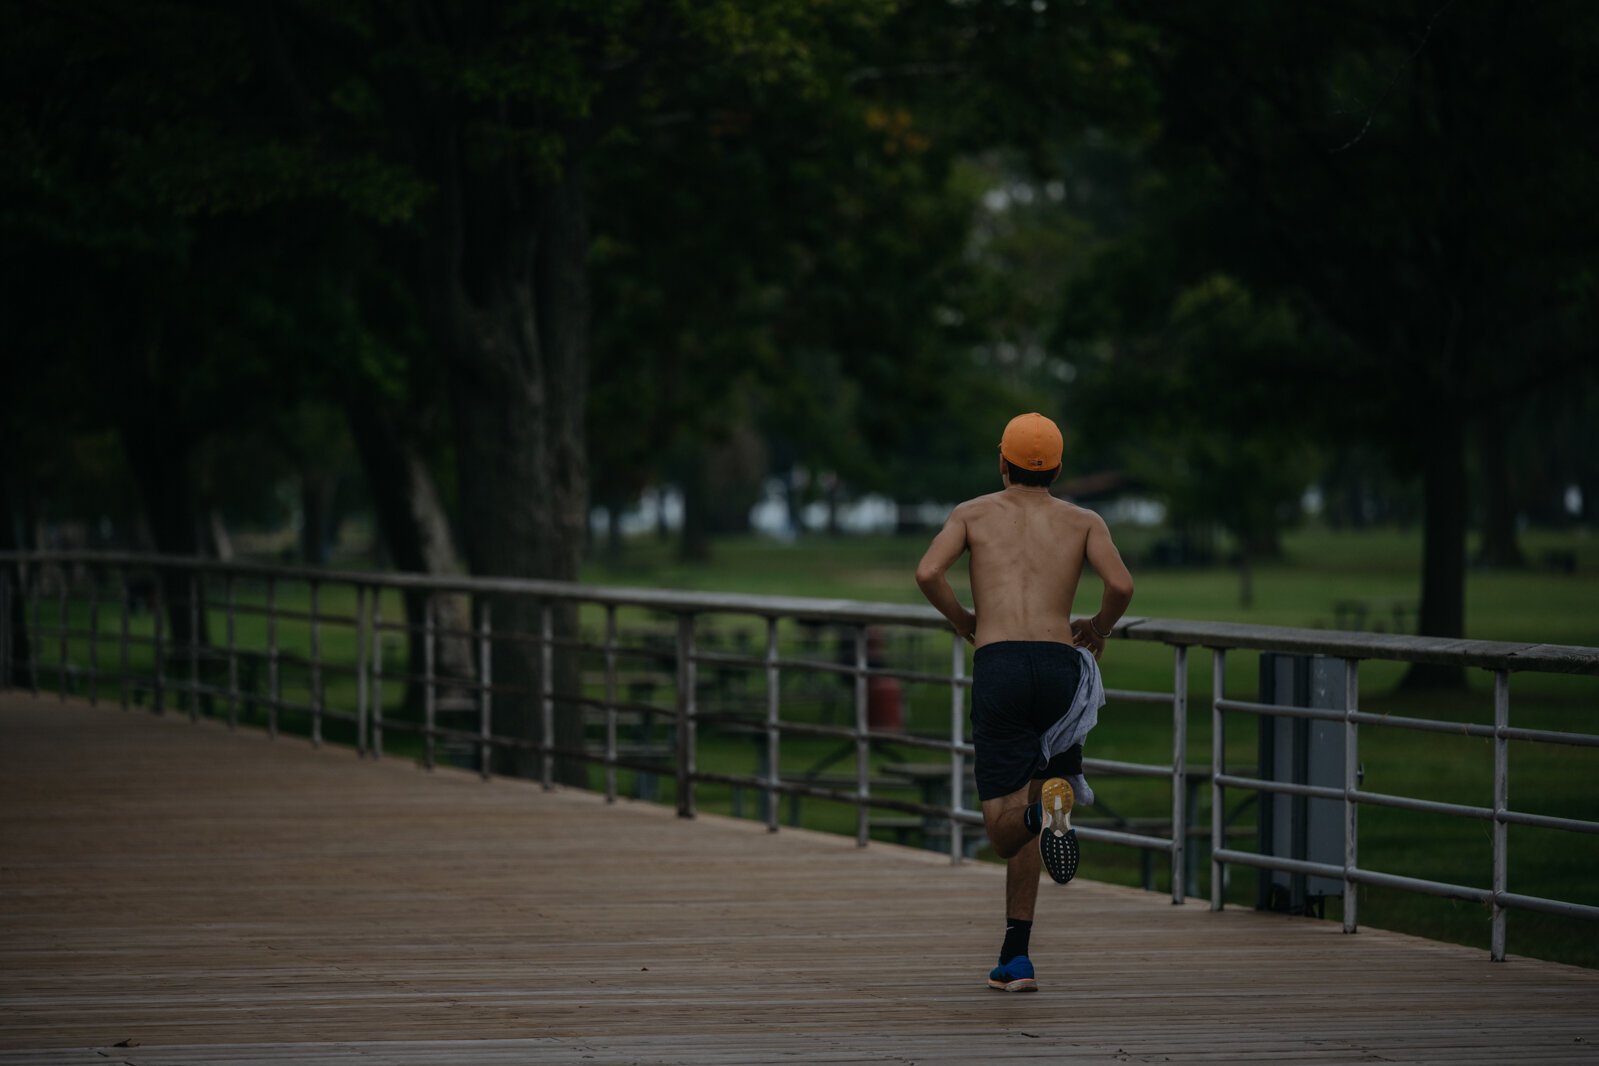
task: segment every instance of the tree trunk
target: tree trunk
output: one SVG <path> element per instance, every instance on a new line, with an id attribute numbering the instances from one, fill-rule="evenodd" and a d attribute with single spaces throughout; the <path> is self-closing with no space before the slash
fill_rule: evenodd
<path id="1" fill-rule="evenodd" d="M 1517 510 L 1507 449 L 1504 418 L 1497 410 L 1485 416 L 1478 433 L 1477 442 L 1483 477 L 1482 539 L 1477 562 L 1487 566 L 1504 568 L 1523 567 L 1526 561 L 1517 539 Z"/>
<path id="2" fill-rule="evenodd" d="M 681 484 L 683 511 L 680 535 L 679 558 L 686 562 L 704 563 L 710 560 L 710 534 L 711 520 L 707 481 L 707 460 L 705 455 L 697 453 L 690 456 L 682 467 Z"/>
<path id="3" fill-rule="evenodd" d="M 217 508 L 213 507 L 208 510 L 208 529 L 211 547 L 217 559 L 222 562 L 232 562 L 235 556 L 230 535 L 221 512 Z"/>
<path id="4" fill-rule="evenodd" d="M 666 485 L 661 485 L 656 490 L 656 522 L 655 526 L 657 541 L 664 544 L 671 539 L 671 532 L 666 509 Z"/>
<path id="5" fill-rule="evenodd" d="M 1464 637 L 1464 604 L 1468 502 L 1463 426 L 1445 402 L 1440 402 L 1426 447 L 1423 472 L 1424 497 L 1422 583 L 1418 628 L 1419 635 L 1454 638 Z M 1413 664 L 1402 681 L 1405 688 L 1461 688 L 1466 685 L 1464 666 L 1440 664 Z"/>
<path id="6" fill-rule="evenodd" d="M 790 467 L 783 479 L 784 497 L 789 535 L 797 538 L 803 531 L 803 523 L 801 493 L 798 476 L 794 467 Z"/>
<path id="7" fill-rule="evenodd" d="M 624 546 L 622 523 L 624 508 L 620 502 L 613 500 L 607 503 L 605 510 L 607 519 L 606 560 L 613 567 L 621 563 L 623 558 Z"/>
<path id="8" fill-rule="evenodd" d="M 587 221 L 582 169 L 571 166 L 559 185 L 518 192 L 537 201 L 532 210 L 504 191 L 509 181 L 445 189 L 441 233 L 446 239 L 447 288 L 434 308 L 436 336 L 448 348 L 451 398 L 465 551 L 475 574 L 576 580 L 587 517 L 587 471 L 584 445 L 587 339 Z M 500 641 L 494 649 L 496 693 L 494 723 L 496 733 L 537 741 L 541 736 L 542 651 L 535 643 Z M 523 597 L 491 597 L 495 633 L 537 635 L 541 627 L 541 606 Z M 568 702 L 555 705 L 556 745 L 576 750 L 583 742 L 581 707 Z M 533 776 L 541 761 L 533 751 L 502 749 L 496 762 L 502 772 Z M 572 694 L 579 687 L 576 655 L 557 650 L 554 691 Z M 578 759 L 557 757 L 556 774 L 563 783 L 585 784 L 588 767 Z M 557 637 L 576 634 L 576 610 L 568 605 L 550 607 Z"/>
<path id="9" fill-rule="evenodd" d="M 398 570 L 438 575 L 456 575 L 464 572 L 434 478 L 404 423 L 370 394 L 370 387 L 351 382 L 344 392 L 344 408 L 373 500 L 379 530 L 390 564 Z M 436 626 L 447 633 L 435 640 L 436 670 L 441 678 L 469 681 L 477 677 L 471 637 L 460 635 L 471 631 L 470 597 L 464 595 L 433 593 Z M 424 663 L 426 634 L 421 630 L 430 593 L 407 589 L 403 597 L 408 626 L 408 662 L 414 665 Z M 405 706 L 415 714 L 423 707 L 424 689 L 411 668 Z M 445 686 L 445 694 L 467 698 L 469 691 Z"/>
<path id="10" fill-rule="evenodd" d="M 20 566 L 9 567 L 4 576 L 9 588 L 10 678 L 10 683 L 16 688 L 27 688 L 33 685 L 29 647 L 28 616 Z M 10 462 L 0 462 L 0 551 L 28 550 L 29 546 L 18 535 L 18 524 L 13 512 L 14 482 L 21 479 Z M 0 657 L 6 652 L 0 648 Z"/>
<path id="11" fill-rule="evenodd" d="M 302 524 L 301 529 L 301 559 L 307 566 L 322 567 L 327 565 L 329 557 L 330 525 L 333 500 L 336 484 L 335 477 L 320 470 L 303 470 L 300 475 Z"/>
<path id="12" fill-rule="evenodd" d="M 173 417 L 170 408 L 164 408 L 147 420 L 130 411 L 120 426 L 125 452 L 140 495 L 154 548 L 158 553 L 195 558 L 203 554 L 190 469 L 194 440 L 167 420 Z M 162 571 L 161 592 L 168 620 L 168 646 L 175 660 L 190 643 L 190 578 L 185 573 Z M 206 612 L 199 610 L 196 643 L 203 649 L 209 645 Z M 195 592 L 203 599 L 203 583 L 196 577 Z"/>
<path id="13" fill-rule="evenodd" d="M 195 439 L 177 424 L 174 407 L 163 404 L 126 408 L 120 428 L 126 456 L 138 488 L 156 552 L 196 559 L 204 553 L 190 469 Z M 204 576 L 196 573 L 162 569 L 158 585 L 167 620 L 165 656 L 168 674 L 187 678 L 191 647 L 203 656 L 209 645 Z M 195 708 L 211 713 L 210 698 L 205 696 Z"/>

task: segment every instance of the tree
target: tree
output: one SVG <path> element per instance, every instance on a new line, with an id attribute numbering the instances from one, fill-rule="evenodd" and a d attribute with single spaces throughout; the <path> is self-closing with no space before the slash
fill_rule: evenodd
<path id="1" fill-rule="evenodd" d="M 165 271 L 143 271 L 159 300 L 139 300 L 109 320 L 145 318 L 154 336 L 140 350 L 179 353 L 208 372 L 225 364 L 202 357 L 227 330 L 189 303 L 191 286 L 214 277 L 249 279 L 248 256 L 201 238 L 233 229 L 253 232 L 268 252 L 298 240 L 301 267 L 337 245 L 304 225 L 275 226 L 280 208 L 323 223 L 327 233 L 382 230 L 447 389 L 463 547 L 477 572 L 572 579 L 582 548 L 589 492 L 583 422 L 589 370 L 590 197 L 595 169 L 619 157 L 618 144 L 681 106 L 786 83 L 819 83 L 836 42 L 881 18 L 882 5 L 762 3 L 489 6 L 352 3 L 276 3 L 233 12 L 188 4 L 94 5 L 33 20 L 10 44 L 19 144 L 7 177 L 30 194 L 27 223 L 48 218 L 57 241 L 83 202 L 106 205 L 91 227 L 98 241 L 128 215 L 148 222 L 139 254 L 171 264 Z M 139 408 L 162 416 L 123 435 L 169 550 L 194 550 L 180 529 L 193 511 L 183 459 L 208 427 L 178 418 L 185 411 L 221 412 L 226 404 L 184 404 L 173 388 L 192 389 L 165 360 L 147 376 L 151 391 Z M 507 644 L 500 676 L 512 690 L 538 691 L 537 655 Z M 499 631 L 538 631 L 540 609 L 519 598 L 495 604 Z M 501 700 L 508 730 L 529 734 L 535 700 Z M 83 80 L 68 107 L 33 86 L 53 84 L 65 71 Z M 570 748 L 580 735 L 580 715 L 563 707 L 557 739 Z M 375 464 L 383 427 L 367 426 L 365 454 Z M 189 248 L 224 252 L 200 269 Z M 557 608 L 558 628 L 571 630 L 571 612 Z"/>
<path id="2" fill-rule="evenodd" d="M 1179 293 L 1166 317 L 1150 321 L 1142 332 L 1123 336 L 1111 359 L 1085 359 L 1073 407 L 1091 435 L 1121 440 L 1130 474 L 1166 497 L 1173 525 L 1215 524 L 1233 535 L 1239 570 L 1241 607 L 1252 605 L 1252 562 L 1280 555 L 1279 534 L 1298 514 L 1302 494 L 1317 473 L 1316 443 L 1299 415 L 1308 398 L 1284 405 L 1277 376 L 1310 359 L 1312 340 L 1303 334 L 1293 314 L 1282 304 L 1264 306 L 1234 279 L 1217 275 Z"/>
<path id="3" fill-rule="evenodd" d="M 1161 89 L 1156 159 L 1168 178 L 1210 191 L 1197 208 L 1227 228 L 1227 240 L 1206 244 L 1221 265 L 1261 291 L 1282 298 L 1340 342 L 1325 368 L 1330 434 L 1382 440 L 1398 469 L 1421 474 L 1425 504 L 1420 630 L 1435 636 L 1463 636 L 1465 545 L 1469 495 L 1465 455 L 1471 425 L 1574 373 L 1591 354 L 1593 277 L 1584 263 L 1599 234 L 1579 188 L 1590 171 L 1598 96 L 1583 74 L 1599 25 L 1589 5 L 1481 3 L 1390 9 L 1350 1 L 1302 9 L 1270 4 L 1130 8 L 1155 33 L 1140 54 Z M 1410 671 L 1412 684 L 1460 684 L 1461 670 L 1423 666 Z"/>
<path id="4" fill-rule="evenodd" d="M 194 463 L 207 437 L 255 424 L 290 404 L 295 382 L 272 353 L 251 342 L 259 332 L 256 311 L 315 232 L 271 211 L 288 202 L 388 213 L 418 190 L 372 160 L 315 162 L 271 127 L 273 111 L 255 94 L 248 30 L 237 17 L 198 5 L 94 3 L 44 11 L 7 4 L 3 168 L 0 173 L 6 207 L 0 221 L 10 246 L 29 263 L 15 336 L 30 360 L 46 362 L 92 387 L 58 390 L 81 422 L 117 431 L 157 551 L 195 555 L 204 549 Z M 174 640 L 190 638 L 186 582 L 170 575 L 165 592 Z"/>
<path id="5" fill-rule="evenodd" d="M 583 425 L 589 376 L 591 207 L 594 176 L 638 130 L 686 105 L 789 81 L 815 81 L 837 36 L 878 18 L 877 5 L 815 5 L 779 0 L 753 5 L 724 2 L 711 4 L 632 3 L 597 8 L 584 2 L 512 7 L 406 4 L 295 5 L 273 10 L 264 27 L 262 64 L 276 72 L 283 95 L 297 105 L 302 136 L 317 150 L 356 158 L 365 149 L 403 165 L 430 193 L 414 217 L 414 294 L 427 332 L 447 372 L 463 545 L 475 572 L 574 579 L 585 536 L 589 477 Z M 508 598 L 494 605 L 499 630 L 538 631 L 541 609 L 522 599 Z M 511 690 L 539 691 L 536 655 L 509 655 L 502 676 Z M 513 730 L 530 733 L 535 700 L 501 702 Z M 582 733 L 578 708 L 562 708 L 557 743 L 574 748 Z M 557 630 L 569 634 L 576 623 L 571 610 L 555 606 Z M 562 776 L 578 779 L 584 768 L 563 759 Z M 512 769 L 531 769 L 530 755 L 515 754 Z M 567 692 L 577 686 L 571 671 L 554 686 Z"/>

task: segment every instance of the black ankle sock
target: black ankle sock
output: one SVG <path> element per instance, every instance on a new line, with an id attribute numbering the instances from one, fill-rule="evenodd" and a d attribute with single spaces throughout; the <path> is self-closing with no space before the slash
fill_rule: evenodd
<path id="1" fill-rule="evenodd" d="M 1004 965 L 1017 956 L 1028 954 L 1030 932 L 1033 925 L 1033 921 L 1008 918 L 1005 936 L 999 959 L 1000 964 Z"/>
<path id="2" fill-rule="evenodd" d="M 1024 825 L 1029 832 L 1035 834 L 1041 833 L 1042 821 L 1041 802 L 1034 802 L 1027 805 L 1024 809 Z"/>

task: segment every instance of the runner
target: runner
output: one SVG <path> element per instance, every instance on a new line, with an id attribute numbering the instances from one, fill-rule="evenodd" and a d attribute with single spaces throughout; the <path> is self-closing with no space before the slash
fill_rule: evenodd
<path id="1" fill-rule="evenodd" d="M 918 586 L 963 637 L 975 645 L 972 706 L 975 775 L 988 837 L 997 854 L 1007 859 L 1005 940 L 988 985 L 1007 991 L 1035 991 L 1037 987 L 1028 947 L 1042 864 L 1059 883 L 1070 881 L 1078 866 L 1078 845 L 1069 817 L 1075 798 L 1091 804 L 1093 796 L 1082 776 L 1082 739 L 1095 723 L 1104 698 L 1097 662 L 1107 638 L 1131 601 L 1134 585 L 1102 519 L 1095 513 L 1053 497 L 1048 488 L 1060 473 L 1063 442 L 1057 424 L 1040 414 L 1028 412 L 1009 421 L 1000 444 L 1000 473 L 1005 489 L 957 505 L 915 572 Z M 1070 615 L 1085 558 L 1103 580 L 1104 592 L 1098 614 L 1073 622 Z M 946 571 L 968 549 L 975 612 L 964 609 L 946 579 Z"/>

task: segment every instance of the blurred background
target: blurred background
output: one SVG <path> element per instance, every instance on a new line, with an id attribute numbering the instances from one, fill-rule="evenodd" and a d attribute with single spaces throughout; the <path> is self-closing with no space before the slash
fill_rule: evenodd
<path id="1" fill-rule="evenodd" d="M 1526 621 L 1599 644 L 1591 603 L 1509 601 L 1480 615 L 1465 595 L 1470 573 L 1591 573 L 1599 478 L 1595 344 L 1599 94 L 1584 67 L 1599 45 L 1599 11 L 1579 2 L 1266 3 L 928 2 L 5 3 L 3 227 L 9 274 L 0 428 L 0 547 L 118 547 L 351 566 L 795 591 L 819 581 L 856 598 L 909 598 L 917 546 L 959 499 L 997 487 L 995 443 L 1011 414 L 1040 409 L 1067 429 L 1063 494 L 1105 512 L 1135 568 L 1225 574 L 1182 603 L 1142 594 L 1136 611 L 1515 639 Z M 1338 568 L 1394 577 L 1379 592 L 1339 594 Z M 1283 570 L 1335 576 L 1282 595 Z"/>

